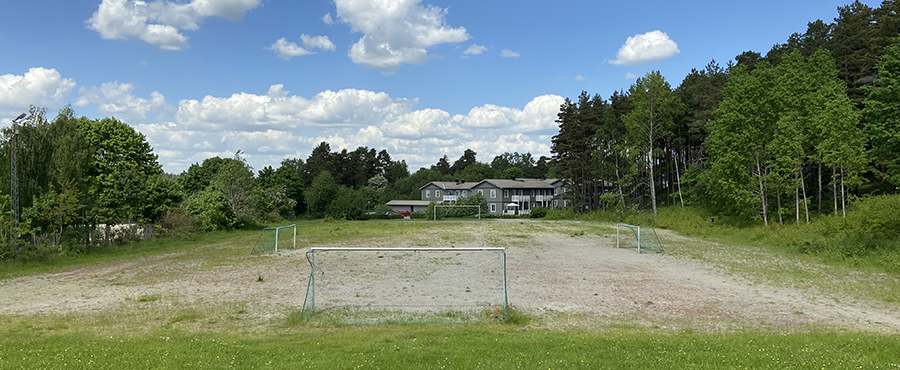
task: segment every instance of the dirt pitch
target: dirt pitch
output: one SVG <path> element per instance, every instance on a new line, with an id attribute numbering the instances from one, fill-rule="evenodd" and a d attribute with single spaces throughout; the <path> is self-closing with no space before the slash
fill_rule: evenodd
<path id="1" fill-rule="evenodd" d="M 466 236 L 458 241 L 439 233 L 359 240 L 316 246 L 468 247 L 501 246 L 507 248 L 509 297 L 515 308 L 537 318 L 534 326 L 599 328 L 615 326 L 657 327 L 674 330 L 725 331 L 751 328 L 779 332 L 792 332 L 819 329 L 900 333 L 900 316 L 897 304 L 867 302 L 804 289 L 768 285 L 737 275 L 724 273 L 711 264 L 679 254 L 638 254 L 633 249 L 615 249 L 615 234 L 579 233 L 579 222 L 536 222 L 516 220 L 494 220 L 481 222 L 436 223 L 435 230 L 452 228 L 453 234 Z M 121 320 L 120 328 L 138 328 L 179 322 L 170 316 L 193 312 L 184 324 L 203 316 L 195 325 L 200 328 L 238 316 L 240 325 L 262 328 L 302 307 L 309 269 L 304 249 L 282 250 L 278 255 L 241 257 L 236 264 L 210 264 L 205 261 L 179 258 L 177 253 L 137 258 L 131 261 L 71 269 L 64 272 L 0 280 L 0 311 L 12 318 L 58 316 L 90 318 L 98 322 Z M 665 232 L 659 233 L 664 245 L 706 243 Z M 513 227 L 519 228 L 515 237 L 497 236 Z M 302 234 L 298 242 L 304 247 Z"/>

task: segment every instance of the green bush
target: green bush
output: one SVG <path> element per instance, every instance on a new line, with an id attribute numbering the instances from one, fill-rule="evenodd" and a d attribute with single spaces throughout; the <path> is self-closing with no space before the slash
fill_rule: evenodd
<path id="1" fill-rule="evenodd" d="M 427 214 L 422 212 L 415 212 L 410 214 L 410 218 L 413 219 L 427 219 Z"/>
<path id="2" fill-rule="evenodd" d="M 334 219 L 359 220 L 364 218 L 363 200 L 358 191 L 345 187 L 339 187 L 337 196 L 327 207 L 325 211 L 326 215 L 330 216 Z"/>
<path id="3" fill-rule="evenodd" d="M 531 210 L 530 217 L 533 218 L 544 218 L 549 210 L 548 208 L 544 207 L 536 207 Z"/>
<path id="4" fill-rule="evenodd" d="M 548 220 L 572 220 L 576 219 L 575 213 L 569 209 L 564 210 L 548 210 L 544 218 Z"/>

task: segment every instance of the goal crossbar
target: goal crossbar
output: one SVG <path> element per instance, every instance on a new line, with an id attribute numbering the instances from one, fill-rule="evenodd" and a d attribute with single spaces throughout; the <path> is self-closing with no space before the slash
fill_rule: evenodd
<path id="1" fill-rule="evenodd" d="M 450 248 L 388 247 L 383 248 L 373 247 L 361 247 L 357 248 L 349 247 L 311 247 L 306 255 L 310 265 L 310 272 L 307 290 L 307 299 L 304 299 L 304 306 L 301 312 L 301 315 L 307 311 L 307 307 L 309 307 L 309 312 L 315 312 L 315 284 L 316 276 L 315 253 L 320 251 L 325 252 L 329 251 L 348 252 L 415 252 L 419 251 L 426 252 L 476 252 L 481 251 L 494 252 L 498 252 L 501 256 L 503 284 L 503 309 L 507 320 L 509 317 L 509 307 L 506 252 L 506 248 L 500 247 L 472 247 Z"/>
<path id="2" fill-rule="evenodd" d="M 477 214 L 479 221 L 481 218 L 481 207 L 477 205 L 435 205 L 433 215 L 435 221 L 437 218 L 437 209 L 440 208 L 473 208 L 473 207 L 478 209 L 478 216 Z"/>

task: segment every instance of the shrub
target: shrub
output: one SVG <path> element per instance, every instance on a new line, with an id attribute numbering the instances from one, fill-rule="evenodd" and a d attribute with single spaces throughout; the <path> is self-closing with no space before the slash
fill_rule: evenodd
<path id="1" fill-rule="evenodd" d="M 427 219 L 427 214 L 422 212 L 415 212 L 410 214 L 410 218 L 413 219 Z"/>
<path id="2" fill-rule="evenodd" d="M 569 209 L 564 210 L 548 210 L 544 218 L 550 220 L 571 220 L 576 219 L 575 213 Z"/>
<path id="3" fill-rule="evenodd" d="M 530 217 L 533 218 L 543 218 L 546 216 L 549 209 L 545 207 L 536 207 L 531 210 Z"/>

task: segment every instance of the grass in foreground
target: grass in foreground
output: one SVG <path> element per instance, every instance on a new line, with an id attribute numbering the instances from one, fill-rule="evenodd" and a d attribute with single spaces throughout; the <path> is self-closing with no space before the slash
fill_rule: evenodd
<path id="1" fill-rule="evenodd" d="M 520 328 L 498 324 L 490 325 L 444 327 L 416 326 L 387 326 L 321 329 L 301 329 L 297 332 L 258 337 L 242 337 L 224 334 L 187 334 L 179 332 L 159 332 L 142 336 L 104 337 L 87 334 L 45 335 L 22 332 L 0 335 L 0 369 L 20 369 L 90 368 L 95 369 L 166 368 L 225 368 L 416 369 L 435 368 L 458 369 L 631 369 L 640 368 L 669 369 L 692 368 L 741 369 L 753 368 L 794 369 L 887 369 L 899 367 L 896 355 L 900 350 L 900 339 L 888 336 L 860 334 L 800 334 L 782 335 L 752 332 L 723 334 L 665 333 L 648 331 L 632 332 L 614 332 L 558 331 Z"/>

